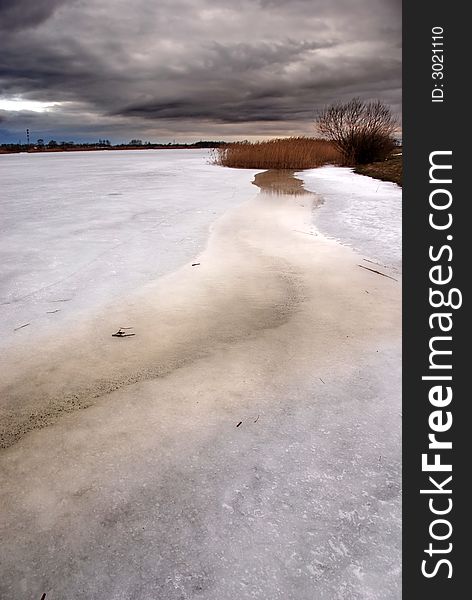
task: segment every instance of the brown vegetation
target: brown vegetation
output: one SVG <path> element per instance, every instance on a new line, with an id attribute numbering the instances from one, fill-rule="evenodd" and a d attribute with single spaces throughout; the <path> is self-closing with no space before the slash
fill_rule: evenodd
<path id="1" fill-rule="evenodd" d="M 365 165 L 359 165 L 353 170 L 357 173 L 375 178 L 380 180 L 394 182 L 401 186 L 402 184 L 402 168 L 403 162 L 402 160 L 401 149 L 397 149 L 394 153 L 389 156 L 386 160 L 375 162 Z"/>
<path id="2" fill-rule="evenodd" d="M 329 163 L 339 164 L 341 160 L 341 155 L 334 145 L 330 141 L 304 137 L 293 137 L 282 139 L 276 139 L 252 143 L 247 141 L 227 144 L 213 151 L 213 163 L 223 166 L 237 168 L 268 169 L 277 169 L 300 170 L 318 167 Z"/>

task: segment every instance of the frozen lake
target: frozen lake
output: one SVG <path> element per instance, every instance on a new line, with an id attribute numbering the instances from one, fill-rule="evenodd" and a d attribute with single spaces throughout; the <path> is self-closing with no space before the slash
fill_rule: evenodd
<path id="1" fill-rule="evenodd" d="M 0 156 L 2 239 L 0 249 L 3 321 L 2 344 L 9 343 L 9 352 L 1 352 L 0 429 L 1 463 L 0 503 L 4 508 L 0 534 L 6 542 L 1 558 L 0 597 L 90 600 L 144 598 L 227 600 L 398 599 L 401 595 L 401 285 L 360 268 L 362 257 L 310 229 L 319 230 L 360 250 L 364 256 L 379 259 L 388 247 L 398 257 L 399 190 L 342 169 L 328 168 L 303 173 L 307 186 L 325 200 L 317 210 L 313 196 L 261 193 L 251 183 L 255 172 L 210 166 L 205 152 L 137 151 L 133 152 Z M 119 326 L 132 325 L 137 335 L 121 342 L 109 335 Z M 36 339 L 42 323 L 50 335 Z"/>
<path id="2" fill-rule="evenodd" d="M 5 155 L 0 157 L 1 198 L 0 203 L 0 299 L 4 334 L 2 343 L 6 342 L 17 327 L 30 323 L 37 331 L 44 326 L 113 300 L 188 262 L 204 247 L 211 224 L 228 209 L 253 196 L 256 190 L 250 182 L 256 172 L 222 168 L 209 164 L 208 150 L 147 150 Z"/>
<path id="3" fill-rule="evenodd" d="M 160 276 L 173 271 L 194 258 L 204 248 L 210 227 L 223 213 L 255 195 L 258 191 L 251 183 L 257 171 L 222 168 L 209 163 L 209 153 L 205 150 L 147 150 L 5 155 L 0 157 L 1 200 L 0 205 L 0 302 L 4 331 L 0 345 L 8 344 L 13 338 L 19 342 L 53 325 L 63 325 L 67 318 L 83 318 L 89 310 L 114 302 Z M 401 265 L 401 190 L 398 186 L 354 174 L 349 168 L 325 167 L 296 174 L 304 181 L 307 189 L 320 195 L 325 202 L 314 214 L 315 225 L 323 233 L 352 247 L 366 257 L 399 270 Z"/>

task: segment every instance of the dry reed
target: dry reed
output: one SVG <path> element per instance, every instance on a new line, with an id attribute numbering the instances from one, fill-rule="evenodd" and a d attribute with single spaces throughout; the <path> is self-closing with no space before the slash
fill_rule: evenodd
<path id="1" fill-rule="evenodd" d="M 223 166 L 237 168 L 268 169 L 280 169 L 299 170 L 313 168 L 328 164 L 338 164 L 342 162 L 340 153 L 330 141 L 305 137 L 291 137 L 283 139 L 277 139 L 252 143 L 247 141 L 231 143 L 213 150 L 213 163 Z"/>

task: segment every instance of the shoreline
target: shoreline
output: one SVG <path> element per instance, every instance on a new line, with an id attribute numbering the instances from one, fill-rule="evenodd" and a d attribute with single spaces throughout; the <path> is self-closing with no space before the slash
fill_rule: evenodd
<path id="1" fill-rule="evenodd" d="M 65 338 L 41 344 L 41 357 L 21 363 L 18 355 L 9 371 L 10 411 L 0 456 L 5 475 L 1 493 L 7 515 L 4 536 L 10 540 L 3 585 L 5 599 L 44 588 L 54 596 L 72 595 L 79 599 L 143 597 L 158 588 L 169 600 L 180 597 L 214 599 L 261 597 L 288 598 L 294 572 L 301 572 L 297 600 L 309 599 L 316 588 L 320 598 L 333 598 L 342 581 L 355 597 L 387 598 L 399 591 L 400 531 L 400 283 L 359 268 L 360 255 L 321 235 L 312 227 L 311 212 L 318 199 L 312 192 L 276 194 L 261 190 L 255 197 L 224 214 L 212 228 L 206 249 L 191 263 L 153 283 L 121 307 L 72 329 Z M 131 325 L 137 336 L 127 339 L 111 338 L 112 330 Z M 40 530 L 50 551 L 44 556 L 36 540 Z M 93 578 L 96 572 L 107 573 L 106 580 Z M 126 552 L 126 563 L 113 557 Z M 66 536 L 65 548 L 54 545 Z M 342 540 L 332 537 L 342 527 Z M 25 577 L 24 564 L 33 565 Z M 272 543 L 270 554 L 262 549 Z"/>
<path id="2" fill-rule="evenodd" d="M 211 150 L 216 148 L 219 146 L 205 146 L 180 144 L 165 145 L 153 144 L 147 145 L 143 144 L 142 146 L 131 146 L 91 147 L 80 147 L 36 149 L 24 150 L 13 150 L 9 151 L 0 149 L 0 156 L 5 155 L 28 154 L 37 154 L 81 152 L 113 151 L 140 150 L 198 150 L 207 149 Z"/>

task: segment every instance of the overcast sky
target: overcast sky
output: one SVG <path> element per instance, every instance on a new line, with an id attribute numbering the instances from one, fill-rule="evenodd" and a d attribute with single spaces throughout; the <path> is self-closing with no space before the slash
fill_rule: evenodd
<path id="1" fill-rule="evenodd" d="M 295 134 L 314 135 L 312 120 L 317 109 L 329 103 L 357 96 L 383 99 L 399 114 L 401 98 L 401 0 L 0 0 L 0 142 L 24 140 L 24 130 L 29 127 L 33 141 L 39 138 L 62 140 L 96 140 L 104 137 L 116 142 L 137 138 L 154 141 L 213 139 L 237 139 Z"/>

